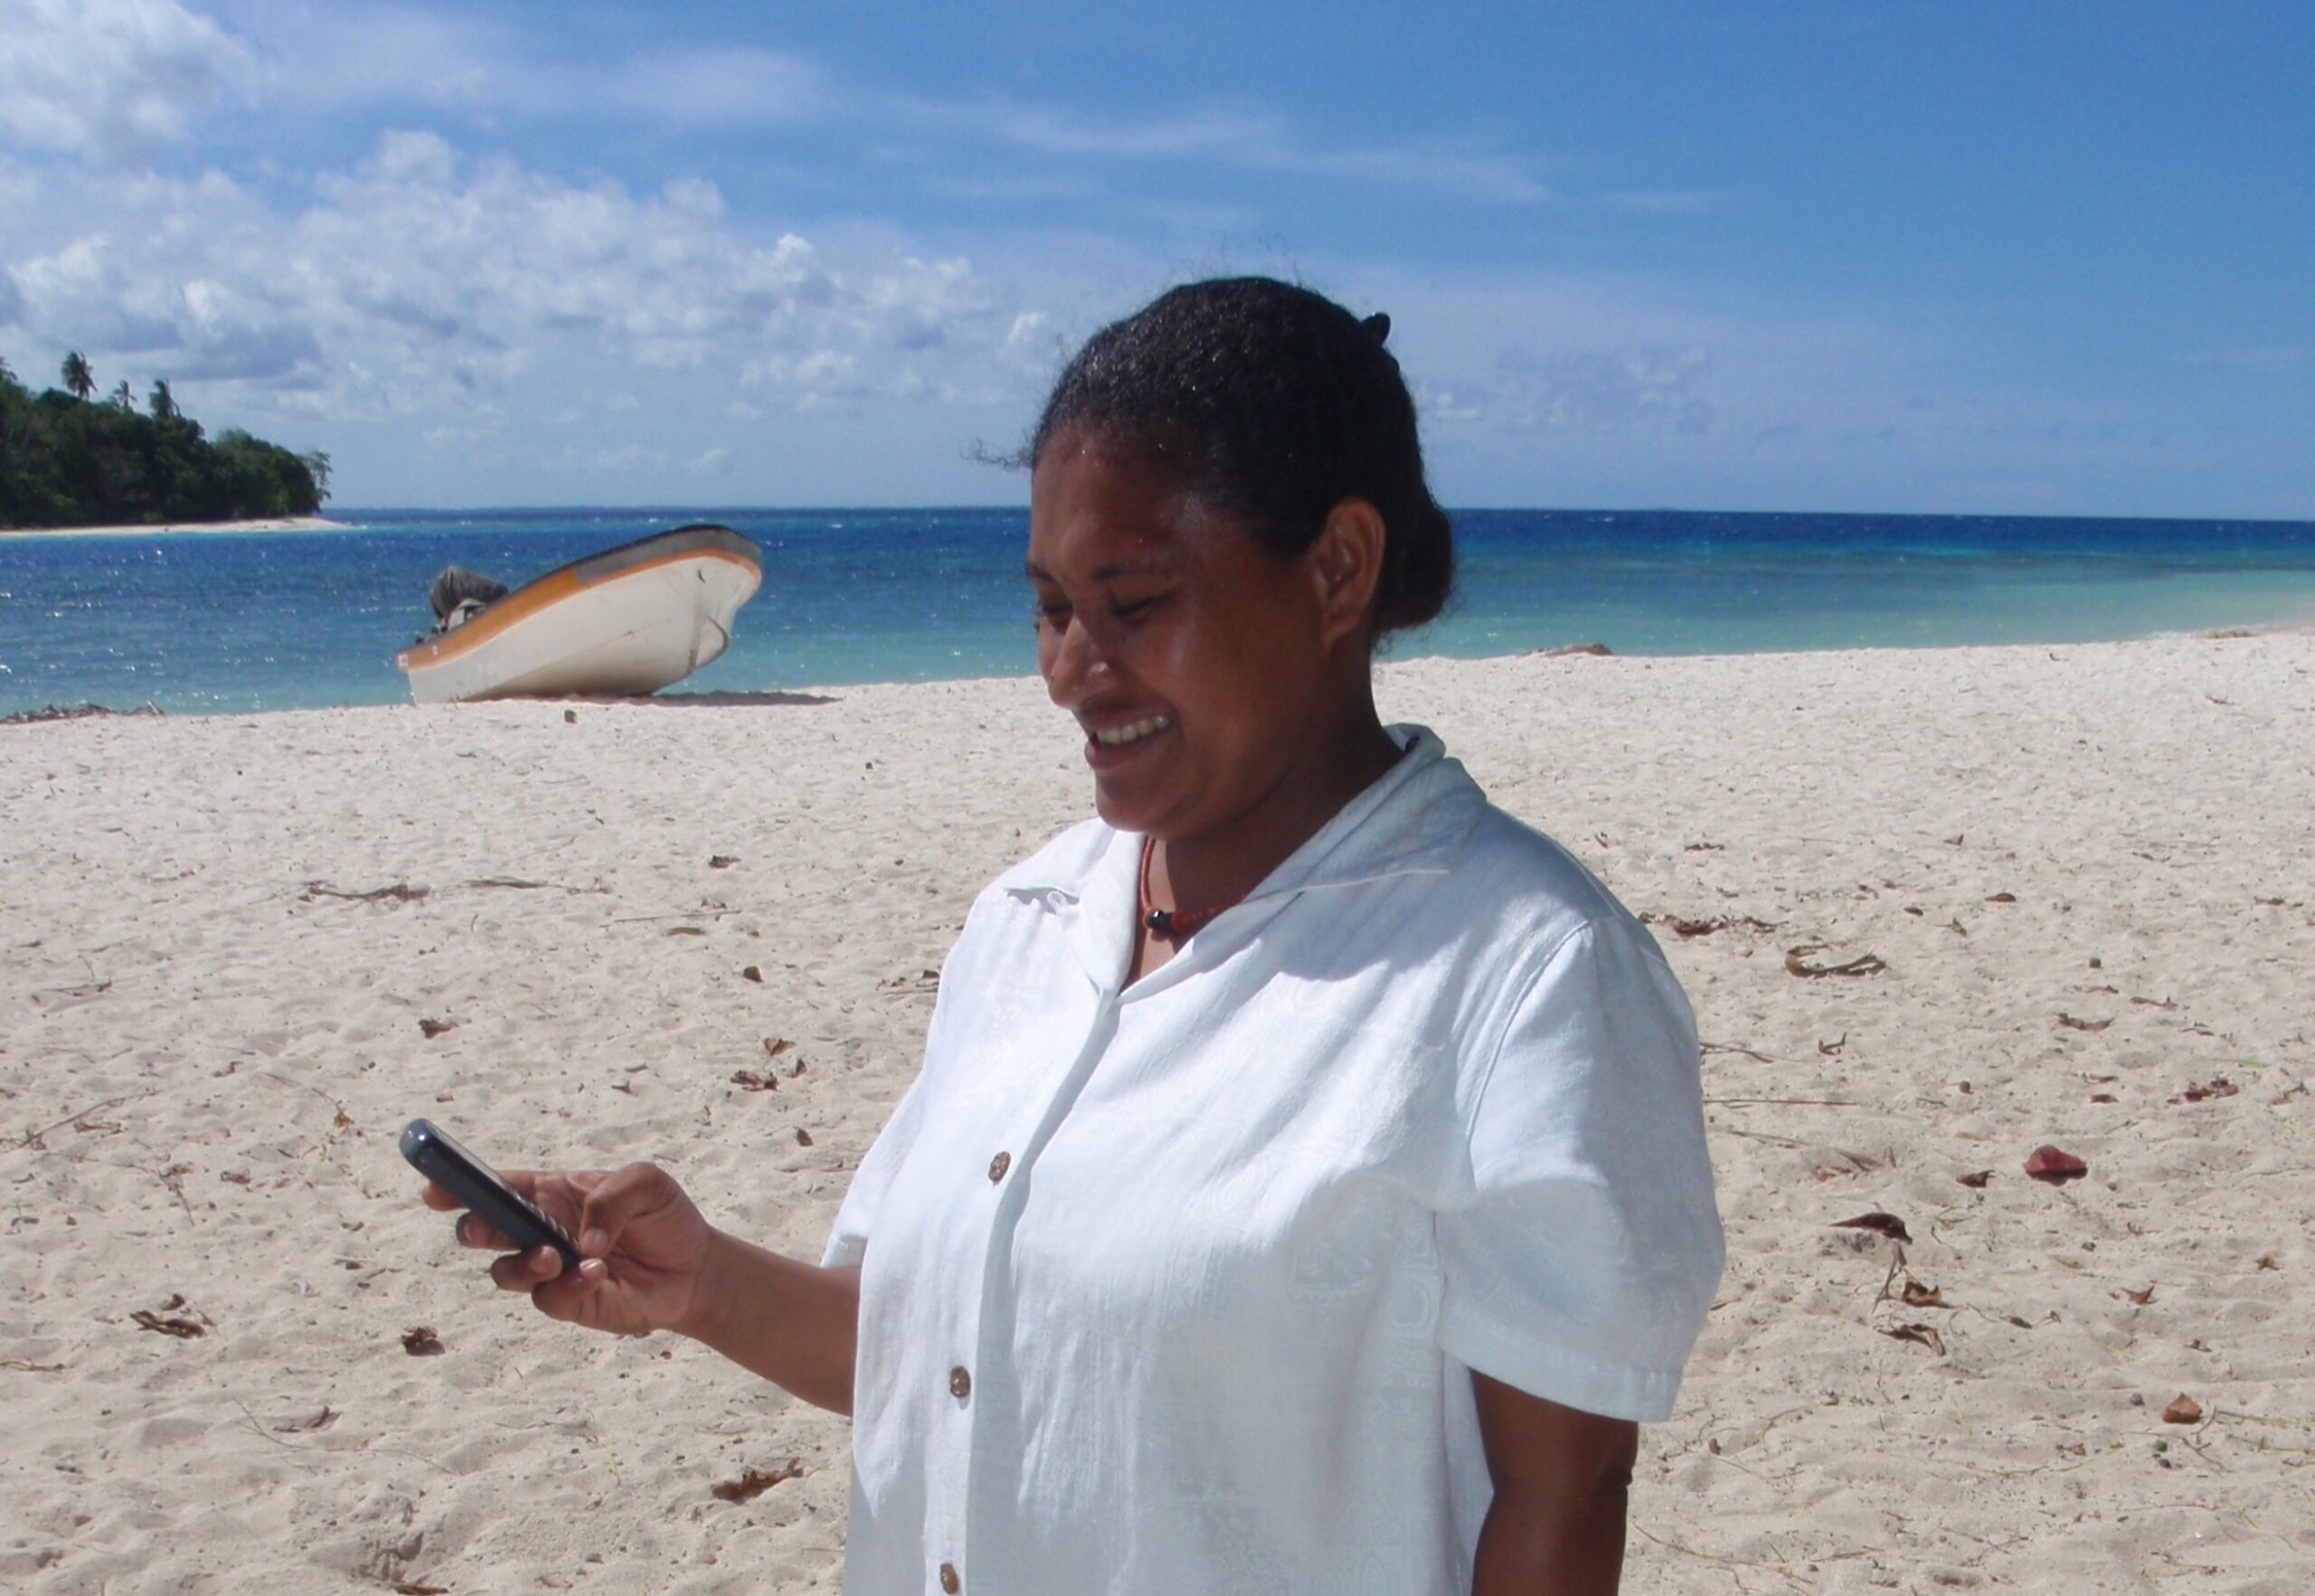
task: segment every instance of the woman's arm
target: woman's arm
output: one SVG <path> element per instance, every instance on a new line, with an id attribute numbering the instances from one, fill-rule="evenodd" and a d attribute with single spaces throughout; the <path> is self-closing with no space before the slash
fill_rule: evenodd
<path id="1" fill-rule="evenodd" d="M 608 1333 L 642 1335 L 664 1328 L 689 1336 L 808 1402 L 844 1413 L 852 1409 L 860 1275 L 858 1268 L 825 1269 L 770 1252 L 711 1227 L 672 1176 L 652 1165 L 636 1164 L 617 1171 L 563 1174 L 506 1172 L 506 1183 L 550 1214 L 575 1237 L 582 1261 L 571 1270 L 551 1246 L 520 1253 L 474 1214 L 460 1213 L 456 1228 L 464 1245 L 500 1251 L 489 1272 L 500 1289 L 526 1292 L 547 1316 Z M 430 1181 L 423 1198 L 431 1208 L 456 1210 L 458 1200 Z"/>
<path id="2" fill-rule="evenodd" d="M 1625 1536 L 1628 1490 L 1638 1450 L 1639 1426 L 1631 1421 L 1604 1418 L 1557 1404 L 1474 1372 L 1479 1421 L 1495 1495 L 1481 1530 L 1475 1563 L 1473 1596 L 1613 1596 L 1619 1586 Z"/>

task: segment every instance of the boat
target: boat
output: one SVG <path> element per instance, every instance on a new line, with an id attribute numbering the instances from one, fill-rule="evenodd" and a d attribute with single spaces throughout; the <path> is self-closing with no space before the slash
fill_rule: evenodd
<path id="1" fill-rule="evenodd" d="M 417 704 L 550 695 L 646 695 L 677 682 L 725 652 L 737 610 L 756 592 L 761 581 L 760 551 L 750 540 L 722 525 L 694 523 L 574 561 L 513 590 L 453 566 L 432 584 L 438 628 L 395 656 Z"/>

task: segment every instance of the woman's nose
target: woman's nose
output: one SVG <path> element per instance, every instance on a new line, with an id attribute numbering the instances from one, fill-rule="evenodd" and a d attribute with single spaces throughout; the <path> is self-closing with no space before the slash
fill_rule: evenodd
<path id="1" fill-rule="evenodd" d="M 1051 699 L 1061 707 L 1072 707 L 1101 683 L 1110 667 L 1106 650 L 1082 617 L 1073 614 L 1055 631 L 1049 628 L 1041 649 L 1043 669 Z"/>

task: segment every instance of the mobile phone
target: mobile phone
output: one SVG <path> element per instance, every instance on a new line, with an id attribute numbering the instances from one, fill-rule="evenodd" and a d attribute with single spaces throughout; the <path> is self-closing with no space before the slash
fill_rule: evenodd
<path id="1" fill-rule="evenodd" d="M 525 1252 L 540 1246 L 553 1247 L 562 1255 L 566 1268 L 577 1268 L 582 1257 L 565 1228 L 508 1185 L 495 1171 L 430 1120 L 422 1118 L 412 1120 L 402 1132 L 398 1145 L 407 1162 Z"/>

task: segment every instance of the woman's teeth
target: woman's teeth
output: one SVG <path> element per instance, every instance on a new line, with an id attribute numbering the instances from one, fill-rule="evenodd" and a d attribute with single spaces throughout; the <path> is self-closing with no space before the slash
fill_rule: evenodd
<path id="1" fill-rule="evenodd" d="M 1098 731 L 1092 733 L 1095 741 L 1105 746 L 1116 747 L 1133 742 L 1170 727 L 1173 723 L 1169 716 L 1157 715 L 1114 730 Z"/>

